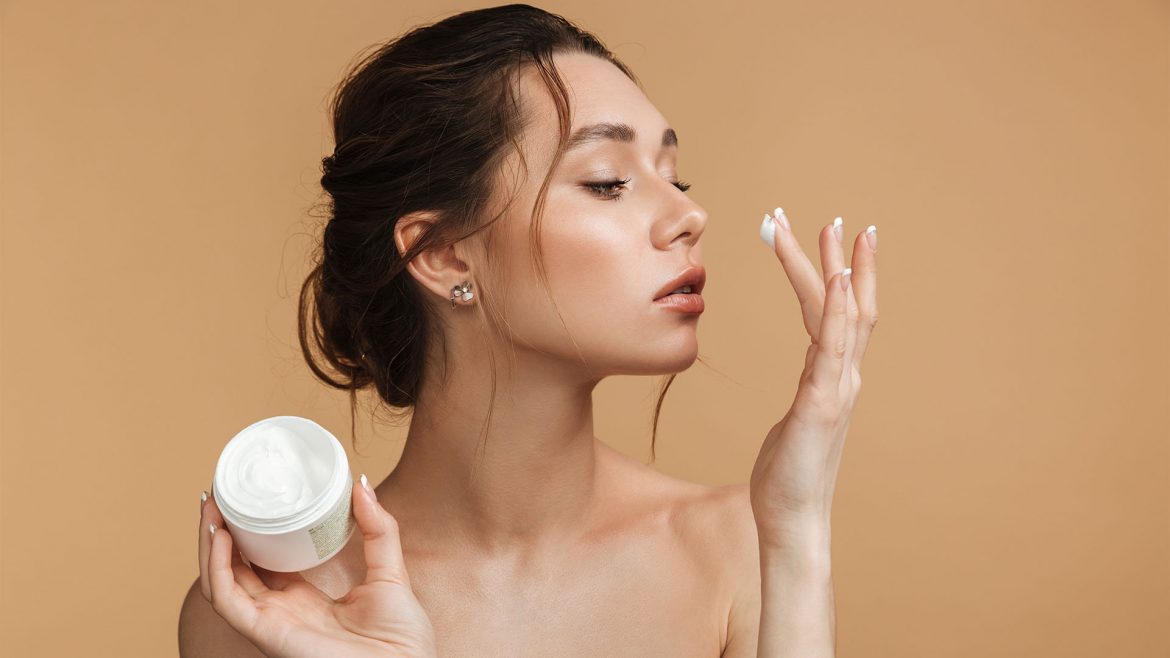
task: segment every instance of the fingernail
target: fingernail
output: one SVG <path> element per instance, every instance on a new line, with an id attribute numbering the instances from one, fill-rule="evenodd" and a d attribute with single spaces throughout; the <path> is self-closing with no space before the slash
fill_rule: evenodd
<path id="1" fill-rule="evenodd" d="M 364 472 L 360 477 L 361 484 L 367 495 L 371 500 L 376 501 L 376 496 L 373 491 L 369 484 L 368 480 Z"/>
<path id="2" fill-rule="evenodd" d="M 200 496 L 201 503 L 200 504 L 200 513 L 202 516 L 203 509 L 208 497 L 207 491 L 203 490 Z"/>
<path id="3" fill-rule="evenodd" d="M 782 208 L 777 206 L 774 210 L 774 215 L 773 215 L 784 229 L 789 231 L 791 230 L 789 222 L 786 217 Z"/>
<path id="4" fill-rule="evenodd" d="M 209 523 L 209 528 L 211 535 L 215 535 L 214 534 L 216 530 L 216 525 L 213 523 Z"/>
<path id="5" fill-rule="evenodd" d="M 848 290 L 851 278 L 851 268 L 846 268 L 842 271 L 841 282 L 841 286 L 842 290 Z"/>
<path id="6" fill-rule="evenodd" d="M 872 251 L 877 251 L 877 229 L 875 225 L 870 225 L 866 230 L 866 239 L 868 244 Z"/>
<path id="7" fill-rule="evenodd" d="M 842 240 L 843 228 L 842 229 L 843 221 L 842 217 L 836 217 L 833 223 L 833 230 L 838 240 Z"/>
<path id="8" fill-rule="evenodd" d="M 775 223 L 769 215 L 765 213 L 760 229 L 759 234 L 762 242 L 771 249 L 775 251 Z"/>

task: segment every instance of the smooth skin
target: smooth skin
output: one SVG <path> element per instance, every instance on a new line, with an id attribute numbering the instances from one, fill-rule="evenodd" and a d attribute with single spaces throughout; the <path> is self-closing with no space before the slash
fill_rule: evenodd
<path id="1" fill-rule="evenodd" d="M 554 296 L 571 334 L 566 332 L 529 268 L 528 219 L 557 138 L 555 107 L 537 78 L 521 77 L 521 95 L 536 111 L 522 141 L 532 174 L 512 179 L 521 191 L 490 261 L 479 240 L 470 239 L 412 260 L 408 271 L 449 317 L 450 379 L 445 388 L 423 386 L 402 457 L 370 501 L 354 486 L 354 512 L 361 530 L 333 560 L 292 577 L 243 564 L 212 498 L 200 507 L 199 576 L 189 591 L 181 613 L 179 639 L 182 656 L 728 656 L 782 655 L 794 647 L 809 649 L 804 655 L 831 655 L 832 603 L 827 567 L 828 514 L 843 438 L 859 383 L 858 369 L 876 313 L 875 255 L 860 234 L 853 248 L 854 285 L 836 289 L 845 256 L 829 224 L 821 233 L 822 279 L 790 233 L 778 229 L 774 249 L 797 294 L 812 341 L 794 406 L 766 437 L 750 483 L 712 487 L 674 479 L 611 448 L 593 434 L 592 390 L 606 375 L 679 373 L 697 358 L 696 317 L 652 306 L 653 293 L 688 265 L 701 263 L 701 238 L 708 214 L 678 187 L 677 147 L 661 147 L 661 132 L 669 125 L 638 87 L 607 62 L 585 54 L 555 56 L 573 106 L 573 129 L 599 121 L 621 121 L 637 128 L 637 140 L 595 142 L 565 155 L 550 186 L 541 235 Z M 468 307 L 505 289 L 510 338 L 496 362 L 500 372 L 490 434 L 483 445 L 477 440 L 490 400 L 486 338 Z M 423 213 L 400 218 L 395 237 L 401 251 L 431 217 Z M 474 300 L 450 309 L 450 287 L 483 273 Z M 617 201 L 586 186 L 616 179 L 628 182 L 607 190 Z M 779 642 L 777 652 L 765 654 L 765 642 Z M 521 171 L 515 157 L 504 170 Z"/>

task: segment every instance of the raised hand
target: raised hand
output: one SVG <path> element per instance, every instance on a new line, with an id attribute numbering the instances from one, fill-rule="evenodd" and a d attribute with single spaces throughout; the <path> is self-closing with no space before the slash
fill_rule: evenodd
<path id="1" fill-rule="evenodd" d="M 793 404 L 785 416 L 767 433 L 750 479 L 751 501 L 762 546 L 779 548 L 827 537 L 833 494 L 845 439 L 861 384 L 860 366 L 878 317 L 876 299 L 876 227 L 871 226 L 854 239 L 851 268 L 844 267 L 842 218 L 822 229 L 819 240 L 822 275 L 818 273 L 798 243 L 781 208 L 775 208 L 775 217 L 765 215 L 760 237 L 772 247 L 796 293 L 810 342 Z"/>
<path id="2" fill-rule="evenodd" d="M 200 525 L 200 572 L 203 592 L 219 615 L 267 656 L 277 658 L 305 658 L 327 656 L 334 658 L 400 657 L 431 658 L 436 656 L 435 634 L 429 619 L 413 593 L 403 559 L 397 522 L 378 501 L 362 476 L 362 485 L 352 486 L 352 509 L 362 535 L 367 569 L 366 580 L 339 599 L 333 599 L 296 573 L 265 572 L 270 588 L 241 557 L 212 497 L 203 504 Z"/>

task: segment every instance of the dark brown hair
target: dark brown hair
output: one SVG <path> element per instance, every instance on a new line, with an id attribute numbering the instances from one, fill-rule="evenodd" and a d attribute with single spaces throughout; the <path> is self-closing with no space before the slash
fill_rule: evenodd
<path id="1" fill-rule="evenodd" d="M 330 386 L 350 392 L 351 424 L 357 407 L 356 391 L 372 384 L 381 400 L 399 417 L 411 413 L 422 380 L 428 341 L 444 335 L 433 329 L 445 321 L 423 302 L 423 291 L 405 270 L 406 264 L 423 251 L 449 245 L 490 227 L 511 204 L 490 220 L 485 217 L 498 186 L 498 171 L 514 146 L 519 154 L 519 135 L 531 119 L 514 95 L 513 85 L 523 67 L 535 67 L 552 96 L 559 114 L 560 142 L 550 170 L 560 161 L 571 126 L 567 92 L 551 58 L 556 53 L 589 53 L 610 62 L 641 87 L 637 77 L 594 36 L 560 16 L 525 4 L 511 4 L 465 12 L 413 29 L 360 58 L 339 84 L 331 104 L 335 150 L 323 160 L 322 189 L 328 193 L 326 223 L 314 266 L 301 287 L 297 328 L 303 355 L 315 376 Z M 430 211 L 438 218 L 400 255 L 393 237 L 397 218 L 415 211 Z M 549 182 L 545 177 L 534 208 L 531 238 L 541 280 L 552 298 L 540 247 L 539 222 Z M 506 323 L 487 296 L 477 295 L 482 320 L 498 337 Z M 653 422 L 651 461 L 662 400 L 676 375 L 672 373 L 661 386 Z M 495 359 L 490 350 L 492 394 L 485 430 L 490 422 L 496 391 Z M 447 367 L 445 346 L 441 346 L 444 381 Z M 319 365 L 310 347 L 315 346 L 325 364 Z M 485 244 L 490 244 L 492 231 L 485 232 Z"/>

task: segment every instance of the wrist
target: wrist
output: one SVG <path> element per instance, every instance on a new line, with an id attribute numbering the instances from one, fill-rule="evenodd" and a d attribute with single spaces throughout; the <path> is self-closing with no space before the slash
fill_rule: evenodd
<path id="1" fill-rule="evenodd" d="M 762 568 L 782 568 L 787 571 L 819 575 L 827 575 L 831 569 L 831 529 L 828 522 L 797 526 L 787 526 L 781 537 L 766 537 L 761 534 L 759 543 L 761 563 Z"/>

